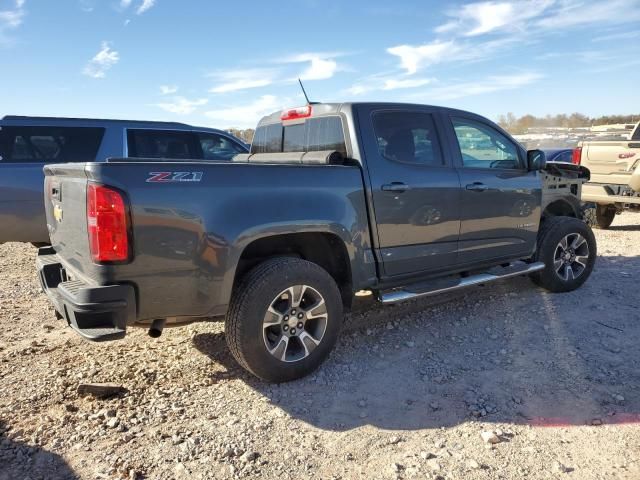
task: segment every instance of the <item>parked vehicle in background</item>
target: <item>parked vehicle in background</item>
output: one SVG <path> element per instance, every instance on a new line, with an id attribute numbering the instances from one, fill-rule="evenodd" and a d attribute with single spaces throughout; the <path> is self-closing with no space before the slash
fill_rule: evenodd
<path id="1" fill-rule="evenodd" d="M 572 163 L 573 155 L 573 149 L 569 148 L 562 149 L 541 149 L 545 154 L 547 162 Z"/>
<path id="2" fill-rule="evenodd" d="M 583 201 L 592 203 L 596 206 L 585 211 L 586 219 L 592 226 L 605 229 L 609 227 L 614 219 L 615 215 L 625 210 L 631 210 L 640 211 L 640 121 L 635 127 L 628 140 L 606 141 L 588 141 L 580 143 L 574 152 L 574 162 L 588 168 L 591 173 L 591 180 L 584 186 L 582 194 Z"/>
<path id="3" fill-rule="evenodd" d="M 579 166 L 559 163 L 545 165 L 543 152 L 528 151 L 490 120 L 464 111 L 420 105 L 363 103 L 309 105 L 266 116 L 257 127 L 251 154 L 235 156 L 232 163 L 139 163 L 128 161 L 46 166 L 46 205 L 52 246 L 39 249 L 37 265 L 42 285 L 58 313 L 77 333 L 91 340 L 122 339 L 128 326 L 147 325 L 150 335 L 159 336 L 165 324 L 180 324 L 226 313 L 226 338 L 232 353 L 241 365 L 264 380 L 279 382 L 301 377 L 316 368 L 328 355 L 339 336 L 343 309 L 348 309 L 356 292 L 369 290 L 385 305 L 514 276 L 532 274 L 534 282 L 555 293 L 577 289 L 589 277 L 596 258 L 595 237 L 581 218 L 579 195 L 589 171 Z"/>
<path id="4" fill-rule="evenodd" d="M 40 117 L 7 116 L 0 120 L 0 226 L 0 243 L 15 241 L 42 244 L 49 243 L 44 209 L 42 204 L 44 175 L 43 168 L 47 164 L 69 162 L 104 161 L 111 157 L 147 158 L 181 160 L 191 159 L 230 160 L 234 155 L 248 151 L 245 144 L 228 133 L 216 129 L 201 128 L 179 123 Z"/>

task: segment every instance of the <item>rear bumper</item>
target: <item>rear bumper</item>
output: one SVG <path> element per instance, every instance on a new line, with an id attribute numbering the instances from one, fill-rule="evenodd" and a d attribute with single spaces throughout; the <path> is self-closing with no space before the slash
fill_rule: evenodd
<path id="1" fill-rule="evenodd" d="M 78 279 L 71 279 L 60 259 L 55 253 L 52 247 L 39 248 L 36 263 L 39 278 L 42 288 L 60 316 L 65 319 L 70 327 L 83 337 L 92 341 L 106 341 L 120 339 L 125 336 L 127 325 L 136 322 L 136 304 L 135 289 L 130 285 L 120 285 L 98 286 L 89 285 Z"/>
<path id="2" fill-rule="evenodd" d="M 588 183 L 583 185 L 581 199 L 584 201 L 592 202 L 602 204 L 613 204 L 617 203 L 639 205 L 640 203 L 640 195 L 616 195 L 614 189 L 618 189 L 621 187 L 625 187 L 625 184 L 619 185 L 613 185 L 593 183 Z"/>

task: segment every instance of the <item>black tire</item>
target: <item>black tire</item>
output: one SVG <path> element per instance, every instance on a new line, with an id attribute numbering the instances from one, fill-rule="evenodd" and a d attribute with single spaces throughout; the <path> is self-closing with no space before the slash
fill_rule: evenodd
<path id="1" fill-rule="evenodd" d="M 597 247 L 595 237 L 590 227 L 582 221 L 572 217 L 559 216 L 546 219 L 542 225 L 538 235 L 538 244 L 535 260 L 545 263 L 544 269 L 531 275 L 532 280 L 537 284 L 552 292 L 567 292 L 577 289 L 587 280 L 593 269 L 597 254 Z M 566 259 L 567 263 L 560 267 L 560 271 L 557 270 L 558 260 L 564 260 L 564 257 L 558 258 L 558 253 L 562 253 L 561 241 L 567 238 L 575 240 L 579 234 L 586 242 L 586 250 L 583 244 L 574 252 L 574 258 L 580 258 L 582 263 L 570 263 L 570 259 Z M 568 274 L 567 264 L 571 267 L 571 275 Z M 578 275 L 578 268 L 581 268 Z"/>
<path id="2" fill-rule="evenodd" d="M 343 320 L 342 299 L 336 282 L 325 270 L 313 263 L 300 259 L 284 257 L 268 260 L 260 264 L 246 274 L 234 290 L 225 322 L 225 334 L 227 343 L 233 355 L 240 365 L 264 381 L 280 383 L 300 378 L 312 372 L 326 359 L 336 343 Z M 315 348 L 305 357 L 296 361 L 281 360 L 269 352 L 263 323 L 268 310 L 284 291 L 296 285 L 303 285 L 320 294 L 326 308 L 326 319 L 323 336 Z M 280 328 L 280 338 L 286 335 Z M 303 342 L 298 345 L 304 347 Z"/>
<path id="3" fill-rule="evenodd" d="M 586 209 L 584 215 L 586 223 L 593 228 L 606 229 L 610 227 L 616 215 L 616 208 L 608 205 L 596 205 L 595 207 Z"/>

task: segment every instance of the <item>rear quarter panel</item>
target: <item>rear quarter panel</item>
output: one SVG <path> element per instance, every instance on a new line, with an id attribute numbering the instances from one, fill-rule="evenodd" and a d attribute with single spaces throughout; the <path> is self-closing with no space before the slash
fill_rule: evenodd
<path id="1" fill-rule="evenodd" d="M 78 266 L 87 277 L 100 284 L 133 282 L 139 292 L 138 320 L 174 316 L 204 316 L 224 313 L 230 296 L 237 264 L 243 249 L 256 239 L 277 234 L 320 231 L 335 234 L 345 242 L 351 263 L 354 286 L 375 280 L 375 266 L 370 250 L 370 239 L 361 172 L 357 167 L 325 166 L 262 165 L 231 163 L 137 163 L 120 163 L 88 164 L 86 170 L 88 180 L 112 186 L 126 192 L 131 209 L 134 258 L 130 264 L 113 266 L 97 265 L 84 261 Z M 155 173 L 163 171 L 199 172 L 201 180 L 197 182 L 149 182 Z"/>

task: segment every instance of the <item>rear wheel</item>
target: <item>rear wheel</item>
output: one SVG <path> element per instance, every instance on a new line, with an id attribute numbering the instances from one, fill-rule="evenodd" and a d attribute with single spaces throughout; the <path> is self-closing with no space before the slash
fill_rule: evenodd
<path id="1" fill-rule="evenodd" d="M 597 255 L 595 238 L 589 226 L 583 222 L 572 217 L 553 217 L 546 220 L 540 231 L 538 242 L 537 260 L 546 264 L 544 269 L 531 275 L 534 282 L 552 292 L 564 292 L 571 291 L 579 287 L 587 280 L 593 269 Z"/>
<path id="2" fill-rule="evenodd" d="M 276 258 L 260 264 L 245 276 L 235 290 L 226 319 L 225 332 L 227 342 L 233 355 L 242 366 L 261 379 L 272 382 L 284 382 L 305 376 L 314 370 L 325 360 L 336 343 L 342 322 L 342 302 L 338 287 L 332 277 L 323 269 L 314 263 L 294 258 Z"/>
<path id="3" fill-rule="evenodd" d="M 589 226 L 593 228 L 606 229 L 610 227 L 616 215 L 616 208 L 609 205 L 596 205 L 596 207 L 587 209 L 585 212 L 585 220 Z"/>

